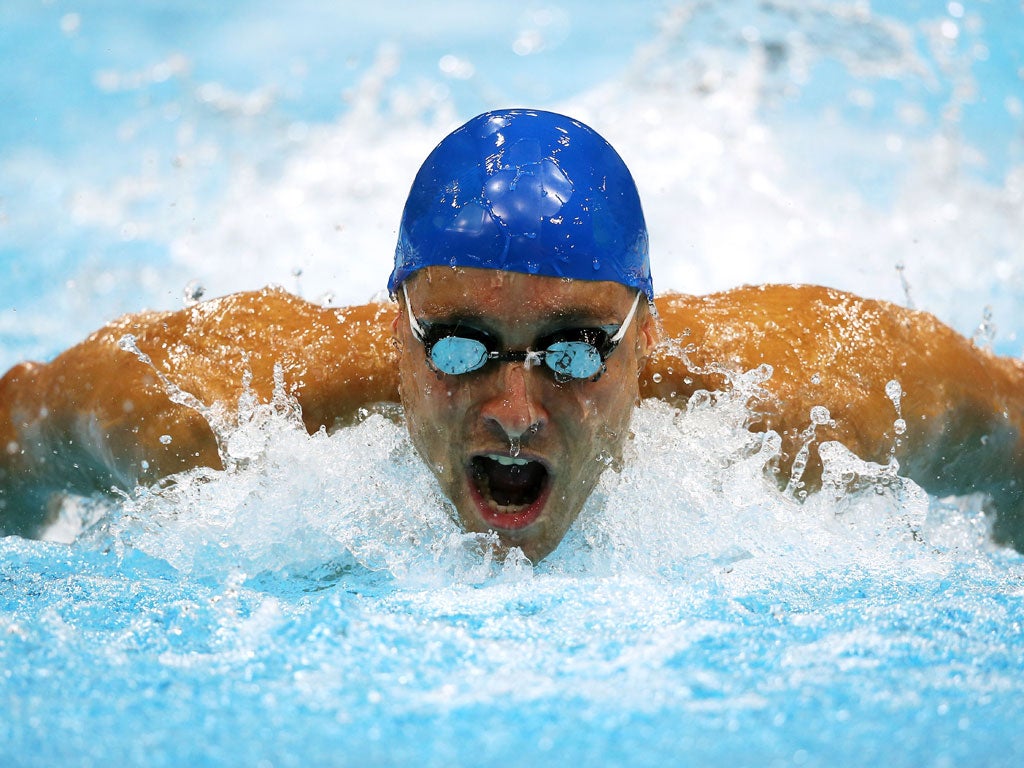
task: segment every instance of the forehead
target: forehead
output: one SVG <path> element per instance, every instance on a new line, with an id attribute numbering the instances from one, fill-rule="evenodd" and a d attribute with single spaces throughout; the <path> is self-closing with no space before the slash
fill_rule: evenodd
<path id="1" fill-rule="evenodd" d="M 454 315 L 520 322 L 566 318 L 604 322 L 620 321 L 632 302 L 636 291 L 621 284 L 607 281 L 590 281 L 475 268 L 431 266 L 420 270 L 405 283 L 416 314 L 433 315 Z"/>

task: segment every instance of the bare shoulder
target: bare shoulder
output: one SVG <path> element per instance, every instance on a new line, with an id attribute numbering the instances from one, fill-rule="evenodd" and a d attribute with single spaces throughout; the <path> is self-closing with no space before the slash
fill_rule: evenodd
<path id="1" fill-rule="evenodd" d="M 959 365 L 967 359 L 982 361 L 985 356 L 971 342 L 930 314 L 828 287 L 809 285 L 771 284 L 742 287 L 705 296 L 667 295 L 657 301 L 666 338 L 686 341 L 697 360 L 733 363 L 749 367 L 763 363 L 794 372 L 817 366 L 822 376 L 838 364 L 868 371 L 897 365 L 905 369 L 927 356 L 930 366 L 943 361 L 937 358 L 955 358 Z"/>
<path id="2" fill-rule="evenodd" d="M 391 327 L 394 305 L 373 303 L 341 309 L 319 306 L 274 287 L 211 299 L 177 311 L 135 313 L 115 320 L 46 364 L 23 364 L 8 374 L 10 382 L 8 408 L 23 414 L 18 423 L 29 424 L 29 415 L 44 407 L 51 431 L 70 432 L 86 413 L 109 433 L 124 432 L 124 444 L 139 434 L 140 424 L 174 433 L 174 424 L 202 437 L 183 439 L 180 444 L 208 443 L 206 425 L 194 412 L 170 401 L 165 382 L 169 382 L 208 405 L 220 402 L 230 409 L 247 390 L 266 402 L 273 394 L 276 367 L 280 367 L 288 393 L 299 400 L 307 426 L 312 430 L 349 421 L 357 410 L 369 403 L 397 399 L 397 379 L 392 362 Z"/>
<path id="3" fill-rule="evenodd" d="M 774 373 L 766 386 L 774 401 L 760 404 L 764 428 L 776 428 L 791 440 L 808 425 L 811 405 L 827 406 L 837 427 L 820 431 L 820 439 L 838 439 L 868 458 L 884 460 L 893 445 L 897 407 L 885 393 L 888 382 L 897 381 L 903 393 L 900 405 L 909 431 L 902 445 L 915 447 L 914 460 L 928 458 L 928 471 L 934 473 L 932 458 L 954 443 L 1019 429 L 1024 423 L 1024 363 L 983 350 L 930 314 L 827 287 L 804 285 L 755 285 L 703 296 L 666 295 L 657 302 L 666 341 L 652 358 L 649 370 L 662 373 L 656 386 L 651 375 L 642 391 L 646 395 L 686 397 L 695 389 L 720 389 L 724 377 L 707 372 L 721 366 L 744 371 L 768 364 Z M 667 370 L 686 370 L 686 376 L 666 376 Z"/>
<path id="4" fill-rule="evenodd" d="M 669 294 L 659 297 L 656 302 L 668 336 L 674 336 L 688 328 L 693 332 L 711 329 L 736 333 L 754 331 L 759 335 L 782 328 L 803 331 L 807 335 L 834 332 L 839 333 L 848 340 L 859 341 L 858 333 L 880 330 L 920 333 L 935 330 L 949 330 L 930 314 L 904 308 L 889 302 L 863 297 L 846 291 L 823 286 L 798 284 L 747 285 L 724 291 L 700 296 Z"/>
<path id="5" fill-rule="evenodd" d="M 266 390 L 273 377 L 273 366 L 280 364 L 294 383 L 310 384 L 318 372 L 336 373 L 337 369 L 372 356 L 388 356 L 393 304 L 371 303 L 343 308 L 322 307 L 278 288 L 269 287 L 259 290 L 235 293 L 172 312 L 142 312 L 121 317 L 100 329 L 82 344 L 67 351 L 54 362 L 72 363 L 78 358 L 112 357 L 133 366 L 139 363 L 127 349 L 132 344 L 161 371 L 202 398 L 217 399 L 238 393 L 244 373 L 250 373 L 256 390 Z"/>
<path id="6" fill-rule="evenodd" d="M 232 340 L 231 348 L 219 347 L 220 352 L 239 352 L 262 353 L 267 346 L 278 352 L 288 345 L 307 340 L 331 339 L 347 335 L 354 328 L 372 326 L 378 330 L 390 323 L 394 311 L 389 304 L 372 303 L 342 308 L 322 307 L 274 286 L 259 290 L 240 292 L 202 302 L 180 310 L 165 312 L 141 312 L 128 315 L 107 324 L 87 340 L 102 343 L 117 342 L 126 334 L 132 334 L 138 341 L 162 344 L 170 340 L 195 344 L 220 342 L 227 338 Z"/>

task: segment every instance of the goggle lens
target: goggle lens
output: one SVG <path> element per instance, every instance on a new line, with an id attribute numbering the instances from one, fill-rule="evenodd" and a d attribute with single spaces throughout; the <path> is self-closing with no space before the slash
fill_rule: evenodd
<path id="1" fill-rule="evenodd" d="M 437 369 L 446 374 L 457 375 L 468 373 L 483 367 L 488 359 L 488 349 L 481 341 L 457 336 L 448 336 L 438 340 L 430 349 L 430 357 L 433 364 Z"/>
<path id="2" fill-rule="evenodd" d="M 579 379 L 588 379 L 597 375 L 601 370 L 603 363 L 600 353 L 593 345 L 582 341 L 560 341 L 552 344 L 545 350 L 544 361 L 548 368 L 559 375 Z"/>

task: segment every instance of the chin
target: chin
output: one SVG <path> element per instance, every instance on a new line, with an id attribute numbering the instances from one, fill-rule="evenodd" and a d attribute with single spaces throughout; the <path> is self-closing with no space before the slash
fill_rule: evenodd
<path id="1" fill-rule="evenodd" d="M 566 503 L 564 496 L 555 491 L 551 483 L 547 484 L 539 495 L 526 504 L 516 505 L 499 505 L 473 482 L 469 481 L 459 509 L 465 529 L 483 532 L 494 531 L 505 548 L 519 547 L 534 565 L 556 549 L 575 515 L 571 515 L 569 523 L 564 520 L 565 510 L 555 507 Z"/>

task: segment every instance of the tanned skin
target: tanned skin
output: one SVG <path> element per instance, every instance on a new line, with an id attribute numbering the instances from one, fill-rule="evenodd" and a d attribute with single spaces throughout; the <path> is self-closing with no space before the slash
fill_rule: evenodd
<path id="1" fill-rule="evenodd" d="M 221 467 L 213 432 L 201 414 L 171 400 L 153 368 L 203 403 L 234 406 L 245 390 L 245 371 L 251 371 L 251 390 L 263 401 L 272 396 L 274 364 L 281 363 L 286 389 L 298 399 L 308 431 L 353 424 L 360 409 L 399 401 L 398 352 L 392 339 L 398 304 L 371 304 L 342 309 L 319 307 L 275 288 L 218 298 L 177 312 L 135 314 L 113 322 L 47 364 L 22 362 L 0 380 L 0 532 L 37 536 L 51 515 L 52 501 L 63 493 L 92 494 L 130 488 L 197 466 Z M 985 492 L 999 512 L 996 539 L 1024 550 L 1024 363 L 985 352 L 928 314 L 817 286 L 766 285 L 745 287 L 706 296 L 666 295 L 656 299 L 662 339 L 640 376 L 640 394 L 683 406 L 696 390 L 720 390 L 727 380 L 723 370 L 745 371 L 767 363 L 774 375 L 763 385 L 768 394 L 752 405 L 762 418 L 752 430 L 774 429 L 783 436 L 782 479 L 809 423 L 811 406 L 826 406 L 835 424 L 817 428 L 815 442 L 838 440 L 864 459 L 886 463 L 896 443 L 893 424 L 898 413 L 886 393 L 886 383 L 896 379 L 902 388 L 901 414 L 907 425 L 895 451 L 902 472 L 934 495 Z M 119 343 L 127 333 L 152 361 L 152 368 Z M 821 475 L 814 449 L 804 478 L 812 489 Z"/>

